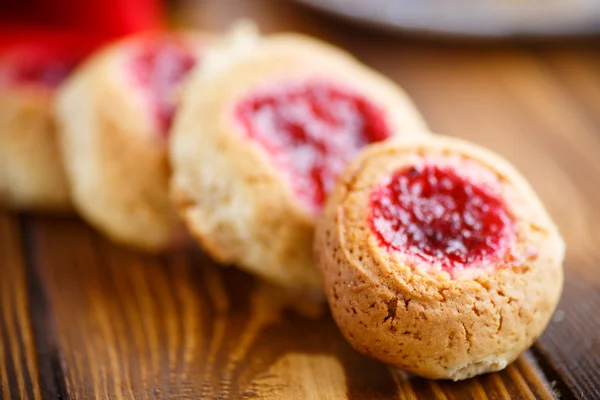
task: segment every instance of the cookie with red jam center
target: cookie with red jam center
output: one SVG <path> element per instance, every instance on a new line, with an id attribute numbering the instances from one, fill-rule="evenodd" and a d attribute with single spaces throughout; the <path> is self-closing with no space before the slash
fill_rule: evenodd
<path id="1" fill-rule="evenodd" d="M 400 88 L 341 50 L 302 35 L 284 34 L 261 37 L 255 34 L 238 32 L 208 53 L 205 68 L 190 82 L 173 134 L 171 157 L 174 173 L 172 181 L 173 198 L 188 226 L 205 249 L 220 262 L 234 264 L 273 282 L 293 288 L 318 292 L 320 284 L 310 256 L 314 223 L 338 177 L 353 157 L 366 145 L 398 136 L 424 135 L 425 125 L 410 101 Z"/>
<path id="2" fill-rule="evenodd" d="M 95 43 L 67 35 L 55 35 L 50 34 L 38 37 L 15 39 L 5 46 L 0 53 L 0 203 L 18 209 L 53 211 L 67 211 L 71 208 L 67 182 L 56 144 L 55 122 L 52 109 L 55 90 L 79 62 L 95 47 Z"/>
<path id="3" fill-rule="evenodd" d="M 301 82 L 279 82 L 247 94 L 235 104 L 235 117 L 242 126 L 241 135 L 261 145 L 268 154 L 272 162 L 283 174 L 303 207 L 315 214 L 319 212 L 327 195 L 331 190 L 337 178 L 351 159 L 367 144 L 385 140 L 392 135 L 383 109 L 361 95 L 338 84 L 317 79 L 311 79 Z"/>
<path id="4" fill-rule="evenodd" d="M 146 104 L 161 134 L 167 136 L 174 116 L 177 102 L 177 92 L 183 80 L 196 64 L 199 56 L 191 43 L 187 43 L 184 39 L 174 36 L 152 37 L 147 39 L 141 43 L 134 49 L 129 62 L 130 72 L 136 85 L 144 92 Z"/>
<path id="5" fill-rule="evenodd" d="M 402 252 L 416 263 L 425 264 L 438 264 L 444 270 L 452 274 L 466 267 L 489 265 L 499 262 L 508 249 L 513 237 L 514 221 L 503 199 L 488 185 L 472 181 L 460 171 L 465 167 L 446 165 L 442 161 L 426 162 L 408 166 L 395 172 L 372 191 L 370 199 L 369 225 L 372 233 L 376 235 L 381 246 L 391 251 Z"/>
<path id="6" fill-rule="evenodd" d="M 12 54 L 7 55 L 3 62 L 7 62 L 6 67 L 4 81 L 7 87 L 11 87 L 35 85 L 50 90 L 54 89 L 66 78 L 83 56 L 77 53 L 71 53 L 68 48 L 40 45 L 26 46 L 15 50 Z"/>
<path id="7" fill-rule="evenodd" d="M 209 37 L 192 33 L 153 33 L 137 35 L 112 44 L 99 52 L 71 78 L 60 92 L 58 104 L 58 114 L 61 125 L 61 146 L 76 208 L 86 220 L 115 241 L 144 250 L 157 252 L 179 244 L 185 236 L 183 227 L 169 200 L 168 191 L 169 170 L 166 145 L 183 82 L 201 60 L 210 41 Z"/>
<path id="8" fill-rule="evenodd" d="M 564 245 L 557 229 L 533 190 L 513 166 L 492 152 L 464 141 L 438 135 L 428 137 L 399 139 L 369 146 L 346 169 L 329 198 L 317 227 L 314 246 L 316 263 L 323 277 L 325 291 L 333 315 L 342 333 L 358 351 L 396 367 L 426 378 L 460 380 L 484 373 L 500 370 L 513 361 L 542 334 L 557 304 L 562 290 Z"/>

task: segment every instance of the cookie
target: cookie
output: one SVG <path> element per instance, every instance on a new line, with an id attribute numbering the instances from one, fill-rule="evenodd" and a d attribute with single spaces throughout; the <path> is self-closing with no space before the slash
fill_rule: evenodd
<path id="1" fill-rule="evenodd" d="M 207 53 L 206 62 L 189 83 L 175 123 L 170 155 L 173 168 L 172 189 L 173 199 L 188 227 L 208 253 L 222 263 L 233 264 L 275 283 L 300 290 L 319 291 L 320 284 L 312 259 L 311 251 L 315 220 L 328 193 L 347 163 L 365 145 L 397 135 L 408 135 L 426 131 L 424 122 L 405 93 L 392 82 L 361 64 L 348 53 L 315 39 L 297 34 L 275 34 L 261 37 L 250 29 L 240 29 Z"/>
<path id="2" fill-rule="evenodd" d="M 559 300 L 563 283 L 564 244 L 556 227 L 533 190 L 517 170 L 505 160 L 487 150 L 462 140 L 437 135 L 426 138 L 406 138 L 373 145 L 356 158 L 344 173 L 329 199 L 316 229 L 315 242 L 315 261 L 323 277 L 325 291 L 334 318 L 344 336 L 360 352 L 396 367 L 426 378 L 462 380 L 483 373 L 501 370 L 514 360 L 542 334 Z"/>
<path id="3" fill-rule="evenodd" d="M 70 40 L 64 38 L 58 40 L 23 43 L 6 48 L 0 55 L 0 203 L 16 209 L 55 211 L 65 211 L 71 208 L 67 181 L 57 148 L 55 119 L 53 113 L 53 100 L 58 86 L 89 49 L 84 48 Z"/>
<path id="4" fill-rule="evenodd" d="M 71 193 L 75 208 L 87 222 L 117 242 L 151 252 L 158 252 L 179 244 L 185 236 L 185 231 L 169 199 L 168 182 L 170 171 L 167 153 L 167 143 L 180 89 L 188 74 L 201 58 L 211 38 L 193 33 L 149 33 L 136 35 L 113 44 L 99 52 L 72 76 L 60 90 L 57 102 L 60 145 L 71 186 Z"/>

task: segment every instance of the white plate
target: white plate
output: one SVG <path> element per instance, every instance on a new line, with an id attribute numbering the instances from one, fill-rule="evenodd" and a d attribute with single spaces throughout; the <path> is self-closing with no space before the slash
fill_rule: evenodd
<path id="1" fill-rule="evenodd" d="M 600 32 L 600 0 L 296 0 L 302 3 L 321 10 L 353 20 L 389 29 L 409 31 L 440 35 L 492 37 L 523 36 L 557 36 L 591 34 Z"/>

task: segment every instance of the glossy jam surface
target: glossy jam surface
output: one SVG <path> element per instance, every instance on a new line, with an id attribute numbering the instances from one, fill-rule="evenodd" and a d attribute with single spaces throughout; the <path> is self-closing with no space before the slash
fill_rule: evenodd
<path id="1" fill-rule="evenodd" d="M 131 61 L 131 69 L 136 81 L 145 91 L 156 121 L 162 133 L 166 135 L 172 123 L 177 101 L 177 90 L 183 79 L 195 65 L 197 60 L 192 51 L 181 41 L 174 37 L 165 37 L 148 41 L 140 46 L 133 55 Z"/>
<path id="2" fill-rule="evenodd" d="M 339 86 L 321 81 L 311 81 L 298 83 L 288 83 L 249 93 L 236 104 L 234 112 L 247 137 L 261 144 L 271 157 L 278 169 L 286 176 L 299 199 L 310 212 L 318 212 L 336 180 L 352 157 L 365 145 L 389 138 L 390 132 L 382 110 L 360 95 Z"/>
<path id="3" fill-rule="evenodd" d="M 506 251 L 513 229 L 513 220 L 502 198 L 481 184 L 475 184 L 459 174 L 453 167 L 426 164 L 421 166 L 409 167 L 397 172 L 371 193 L 370 212 L 370 226 L 383 247 L 403 252 L 429 263 L 439 263 L 444 270 L 451 272 L 456 268 L 489 265 L 500 258 Z"/>

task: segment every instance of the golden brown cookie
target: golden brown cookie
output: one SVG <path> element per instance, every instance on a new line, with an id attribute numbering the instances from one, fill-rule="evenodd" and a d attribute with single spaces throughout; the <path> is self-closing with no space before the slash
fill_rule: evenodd
<path id="1" fill-rule="evenodd" d="M 170 171 L 167 154 L 167 143 L 178 94 L 184 79 L 202 57 L 209 40 L 206 36 L 191 33 L 155 33 L 137 35 L 118 42 L 100 51 L 69 79 L 59 93 L 57 110 L 60 127 L 60 144 L 71 186 L 74 205 L 83 218 L 115 241 L 149 251 L 159 251 L 179 243 L 184 236 L 182 225 L 169 199 L 168 182 Z"/>
<path id="2" fill-rule="evenodd" d="M 315 239 L 315 260 L 322 274 L 326 294 L 334 317 L 342 333 L 358 351 L 396 367 L 426 378 L 460 380 L 484 373 L 503 369 L 540 336 L 554 311 L 562 290 L 564 245 L 557 229 L 538 198 L 524 178 L 508 162 L 489 151 L 462 140 L 437 135 L 423 138 L 408 138 L 372 145 L 353 161 L 343 175 L 329 199 L 317 227 Z"/>
<path id="3" fill-rule="evenodd" d="M 9 47 L 0 54 L 0 203 L 12 208 L 33 210 L 62 211 L 71 209 L 67 182 L 57 149 L 55 124 L 52 108 L 52 104 L 56 88 L 84 54 L 84 50 L 67 40 L 55 40 L 20 44 Z"/>
<path id="4" fill-rule="evenodd" d="M 252 32 L 239 31 L 209 52 L 202 70 L 194 76 L 186 90 L 175 125 L 171 147 L 171 160 L 173 167 L 172 192 L 174 201 L 187 225 L 209 254 L 222 263 L 233 264 L 278 284 L 311 291 L 319 290 L 320 284 L 312 259 L 311 250 L 315 220 L 328 193 L 348 161 L 366 144 L 393 136 L 423 131 L 425 124 L 407 96 L 392 82 L 361 64 L 348 53 L 312 38 L 296 34 L 280 34 L 261 37 Z"/>

